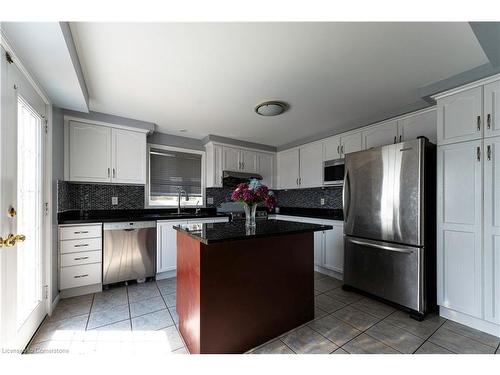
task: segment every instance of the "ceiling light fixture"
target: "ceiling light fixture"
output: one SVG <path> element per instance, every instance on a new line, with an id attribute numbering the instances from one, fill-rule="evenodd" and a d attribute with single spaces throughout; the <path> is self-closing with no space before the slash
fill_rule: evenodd
<path id="1" fill-rule="evenodd" d="M 288 110 L 289 106 L 287 103 L 280 101 L 267 101 L 256 106 L 255 108 L 255 112 L 260 115 L 265 116 L 276 116 L 281 114 Z"/>

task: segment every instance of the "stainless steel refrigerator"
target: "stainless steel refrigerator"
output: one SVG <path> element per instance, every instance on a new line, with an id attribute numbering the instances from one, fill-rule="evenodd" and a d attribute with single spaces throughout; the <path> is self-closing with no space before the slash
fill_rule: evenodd
<path id="1" fill-rule="evenodd" d="M 348 154 L 345 157 L 345 175 L 343 192 L 344 206 L 344 280 L 345 288 L 351 287 L 405 307 L 410 310 L 412 317 L 421 318 L 435 307 L 436 291 L 436 275 L 435 228 L 436 222 L 435 199 L 436 192 L 435 183 L 436 156 L 435 146 L 423 138 Z"/>

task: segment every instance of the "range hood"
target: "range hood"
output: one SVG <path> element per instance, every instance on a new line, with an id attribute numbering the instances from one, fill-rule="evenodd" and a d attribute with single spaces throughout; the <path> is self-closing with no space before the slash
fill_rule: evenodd
<path id="1" fill-rule="evenodd" d="M 262 176 L 256 173 L 249 173 L 233 171 L 228 171 L 224 170 L 222 177 L 223 187 L 235 187 L 241 183 L 247 182 L 252 179 L 262 180 Z"/>

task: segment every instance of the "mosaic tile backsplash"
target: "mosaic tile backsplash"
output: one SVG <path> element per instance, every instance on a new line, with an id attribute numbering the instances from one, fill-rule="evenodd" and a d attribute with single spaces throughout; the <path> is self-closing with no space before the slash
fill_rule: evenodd
<path id="1" fill-rule="evenodd" d="M 119 209 L 143 209 L 145 201 L 145 190 L 144 186 L 138 185 L 114 185 L 98 184 L 74 183 L 58 180 L 58 211 L 73 210 L 95 210 L 104 209 L 108 210 Z M 111 197 L 118 197 L 118 205 L 112 205 L 111 201 Z"/>

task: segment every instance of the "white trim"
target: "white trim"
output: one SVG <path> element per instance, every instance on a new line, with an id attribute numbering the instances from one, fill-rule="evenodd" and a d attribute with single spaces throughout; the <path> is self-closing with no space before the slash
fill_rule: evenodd
<path id="1" fill-rule="evenodd" d="M 246 150 L 255 152 L 259 153 L 263 153 L 272 155 L 276 155 L 278 153 L 274 151 L 269 151 L 253 148 L 246 147 L 233 144 L 225 143 L 214 141 L 209 141 L 211 142 L 207 142 L 204 146 L 206 149 L 206 146 L 210 144 L 213 145 L 217 145 L 225 147 L 236 148 L 240 150 Z"/>
<path id="2" fill-rule="evenodd" d="M 180 152 L 201 155 L 201 190 L 202 194 L 203 204 L 200 208 L 206 207 L 206 151 L 189 149 L 171 146 L 168 146 L 159 144 L 147 143 L 146 170 L 145 198 L 144 207 L 147 209 L 175 208 L 178 205 L 149 205 L 150 177 L 150 148 L 158 148 L 163 150 Z M 195 206 L 188 206 L 189 208 L 193 208 Z"/>
<path id="3" fill-rule="evenodd" d="M 50 306 L 48 311 L 48 315 L 51 316 L 53 312 L 54 312 L 56 307 L 59 302 L 60 298 L 60 295 L 59 292 L 55 298 L 51 304 L 50 302 Z"/>
<path id="4" fill-rule="evenodd" d="M 439 315 L 443 317 L 454 321 L 467 326 L 495 336 L 500 337 L 500 325 L 495 324 L 475 317 L 470 316 L 442 306 L 439 306 Z"/>
<path id="5" fill-rule="evenodd" d="M 480 86 L 493 82 L 500 80 L 500 74 L 495 74 L 495 75 L 472 82 L 447 91 L 442 92 L 431 96 L 432 99 L 436 100 L 465 91 Z"/>
<path id="6" fill-rule="evenodd" d="M 64 115 L 64 122 L 65 126 L 70 121 L 76 121 L 96 125 L 125 130 L 148 134 L 153 132 L 152 130 L 134 127 L 132 126 L 127 126 L 118 124 L 94 120 L 73 116 L 68 115 Z"/>
<path id="7" fill-rule="evenodd" d="M 53 188 L 52 179 L 52 127 L 53 123 L 52 118 L 52 105 L 46 105 L 47 133 L 43 132 L 45 134 L 44 155 L 45 162 L 44 185 L 44 192 L 45 196 L 43 200 L 43 209 L 42 218 L 44 225 L 45 237 L 45 242 L 44 246 L 46 253 L 46 275 L 45 284 L 48 289 L 46 296 L 46 308 L 47 312 L 51 313 L 53 296 L 52 289 L 53 285 L 52 280 L 52 276 L 57 271 L 52 268 L 53 254 L 52 221 L 52 216 L 57 214 L 53 212 L 52 199 Z M 45 205 L 47 205 L 47 214 L 45 217 Z"/>
<path id="8" fill-rule="evenodd" d="M 343 281 L 343 273 L 338 271 L 331 270 L 320 266 L 314 265 L 314 271 L 315 271 L 322 274 L 335 278 L 335 279 Z"/>

